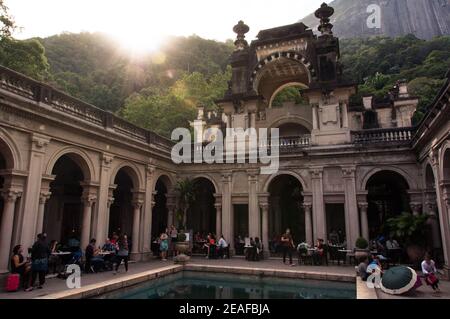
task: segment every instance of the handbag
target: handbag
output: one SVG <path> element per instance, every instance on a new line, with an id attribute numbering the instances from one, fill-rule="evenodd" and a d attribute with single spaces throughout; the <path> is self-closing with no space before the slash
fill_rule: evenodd
<path id="1" fill-rule="evenodd" d="M 428 285 L 433 285 L 437 283 L 438 281 L 438 280 L 435 274 L 430 274 L 426 277 L 426 281 Z"/>

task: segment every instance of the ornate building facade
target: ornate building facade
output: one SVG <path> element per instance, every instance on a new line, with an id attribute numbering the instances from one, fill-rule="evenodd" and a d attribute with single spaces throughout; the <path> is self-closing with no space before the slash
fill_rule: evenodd
<path id="1" fill-rule="evenodd" d="M 338 230 L 345 238 L 348 248 L 353 248 L 357 237 L 373 238 L 382 231 L 387 219 L 400 213 L 430 214 L 428 247 L 442 256 L 443 263 L 448 270 L 450 254 L 450 75 L 419 126 L 412 128 L 411 119 L 418 101 L 408 93 L 406 84 L 400 83 L 392 90 L 390 100 L 383 104 L 375 104 L 371 97 L 365 97 L 363 106 L 350 106 L 349 99 L 356 89 L 355 84 L 343 82 L 338 39 L 333 36 L 330 19 L 334 9 L 324 5 L 315 13 L 320 21 L 319 37 L 301 23 L 261 31 L 250 45 L 244 38 L 249 29 L 242 21 L 233 29 L 237 33 L 236 48 L 231 57 L 232 79 L 224 98 L 218 102 L 221 112 L 217 114 L 198 112 L 203 127 L 226 128 L 280 128 L 280 170 L 274 175 L 261 175 L 261 164 L 175 164 L 170 157 L 173 142 L 48 86 L 0 66 L 0 188 L 2 192 L 0 203 L 0 272 L 6 272 L 12 246 L 19 243 L 29 248 L 38 233 L 45 231 L 51 239 L 64 240 L 76 235 L 84 248 L 92 236 L 101 242 L 113 232 L 128 233 L 132 240 L 132 257 L 138 261 L 150 258 L 151 240 L 176 221 L 177 205 L 175 187 L 177 180 L 191 178 L 197 185 L 197 200 L 188 213 L 186 221 L 189 229 L 222 234 L 233 244 L 235 237 L 260 237 L 267 251 L 272 237 L 290 226 L 296 242 L 306 241 L 311 244 L 318 238 L 327 239 L 331 230 Z M 274 106 L 275 96 L 290 85 L 301 89 L 303 102 Z"/>

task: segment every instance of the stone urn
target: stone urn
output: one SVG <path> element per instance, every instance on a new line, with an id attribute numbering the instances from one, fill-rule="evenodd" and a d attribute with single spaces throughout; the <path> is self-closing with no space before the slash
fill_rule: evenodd
<path id="1" fill-rule="evenodd" d="M 369 257 L 370 253 L 371 252 L 367 249 L 361 249 L 355 248 L 355 260 L 359 262 L 360 260 L 364 258 Z"/>
<path id="2" fill-rule="evenodd" d="M 181 263 L 181 264 L 185 263 L 190 260 L 190 258 L 187 254 L 190 250 L 190 246 L 188 241 L 186 241 L 186 235 L 184 234 L 179 234 L 177 240 L 175 244 L 175 249 L 178 253 L 178 254 L 174 259 L 175 263 Z"/>

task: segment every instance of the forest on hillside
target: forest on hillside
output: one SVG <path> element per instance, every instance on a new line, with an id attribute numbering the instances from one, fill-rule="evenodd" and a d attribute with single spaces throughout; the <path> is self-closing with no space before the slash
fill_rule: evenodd
<path id="1" fill-rule="evenodd" d="M 223 43 L 194 36 L 188 37 L 175 37 L 168 39 L 158 52 L 134 57 L 119 47 L 115 41 L 100 33 L 61 34 L 46 38 L 38 38 L 21 41 L 11 38 L 11 31 L 15 26 L 0 1 L 0 20 L 4 27 L 0 30 L 0 64 L 52 85 L 100 108 L 114 112 L 132 122 L 166 136 L 176 127 L 185 126 L 196 117 L 196 106 L 201 105 L 210 111 L 216 108 L 214 101 L 222 97 L 231 76 L 229 57 L 234 47 L 232 41 Z M 443 78 L 450 66 L 450 36 L 437 37 L 428 41 L 418 39 L 412 35 L 395 38 L 379 37 L 360 39 L 346 39 L 341 41 L 341 59 L 344 66 L 344 74 L 347 79 L 359 84 L 358 94 L 352 98 L 352 104 L 361 104 L 361 95 L 374 94 L 377 100 L 383 100 L 396 81 L 403 79 L 408 80 L 410 92 L 420 98 L 420 104 L 415 115 L 416 122 L 421 118 L 437 92 L 444 82 Z M 284 98 L 299 99 L 292 91 L 288 91 Z"/>

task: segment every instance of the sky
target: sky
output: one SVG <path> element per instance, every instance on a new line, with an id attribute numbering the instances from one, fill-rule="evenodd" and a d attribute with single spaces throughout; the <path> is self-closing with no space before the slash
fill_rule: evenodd
<path id="1" fill-rule="evenodd" d="M 14 34 L 15 38 L 22 39 L 33 37 L 44 37 L 65 32 L 77 33 L 82 31 L 107 33 L 116 39 L 126 47 L 137 50 L 154 50 L 168 36 L 187 36 L 195 34 L 204 38 L 222 41 L 235 38 L 232 28 L 239 20 L 243 20 L 251 28 L 246 39 L 253 40 L 259 30 L 294 23 L 316 10 L 324 0 L 164 0 L 158 1 L 148 0 L 4 0 L 21 31 Z"/>

